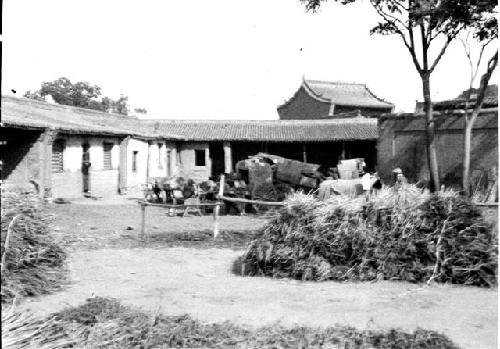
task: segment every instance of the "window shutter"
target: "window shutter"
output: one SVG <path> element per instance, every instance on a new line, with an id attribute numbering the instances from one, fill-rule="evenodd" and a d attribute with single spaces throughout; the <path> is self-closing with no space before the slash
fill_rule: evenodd
<path id="1" fill-rule="evenodd" d="M 103 153 L 104 151 L 103 158 L 103 168 L 106 170 L 108 170 L 112 169 L 112 152 L 113 144 L 111 143 L 103 143 Z"/>
<path id="2" fill-rule="evenodd" d="M 64 145 L 64 141 L 60 140 L 57 140 L 53 143 L 52 148 L 52 172 L 63 172 L 64 168 L 63 167 L 63 157 Z"/>

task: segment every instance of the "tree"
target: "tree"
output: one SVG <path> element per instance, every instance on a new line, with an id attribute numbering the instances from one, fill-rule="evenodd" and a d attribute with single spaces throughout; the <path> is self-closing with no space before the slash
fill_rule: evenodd
<path id="1" fill-rule="evenodd" d="M 498 29 L 496 17 L 492 16 L 486 16 L 473 27 L 467 30 L 466 37 L 461 39 L 470 67 L 470 73 L 469 88 L 465 95 L 465 120 L 463 148 L 463 161 L 462 184 L 464 195 L 470 196 L 470 170 L 471 148 L 471 140 L 473 127 L 482 107 L 491 76 L 498 64 L 498 53 L 497 49 L 487 62 L 486 72 L 481 76 L 480 84 L 475 101 L 473 106 L 470 105 L 472 94 L 474 91 L 473 86 L 478 74 L 480 65 L 486 48 L 492 42 L 498 38 Z M 470 40 L 471 36 L 479 42 L 480 46 L 478 55 L 474 63 Z"/>
<path id="2" fill-rule="evenodd" d="M 144 108 L 135 108 L 134 111 L 139 114 L 147 114 L 147 110 Z"/>
<path id="3" fill-rule="evenodd" d="M 382 20 L 371 30 L 369 34 L 398 35 L 409 53 L 415 68 L 421 79 L 426 119 L 426 137 L 427 159 L 430 175 L 430 185 L 432 190 L 438 190 L 440 186 L 439 170 L 436 152 L 435 124 L 431 96 L 431 76 L 450 44 L 464 28 L 471 27 L 481 19 L 485 13 L 493 13 L 497 1 L 486 0 L 370 0 L 370 3 Z M 315 11 L 320 7 L 321 3 L 328 0 L 299 0 L 305 4 L 307 10 Z M 343 4 L 353 3 L 358 0 L 334 0 Z M 431 58 L 430 51 L 437 48 L 436 55 Z"/>
<path id="4" fill-rule="evenodd" d="M 54 100 L 58 104 L 74 106 L 84 108 L 116 113 L 124 115 L 128 115 L 128 97 L 123 95 L 116 101 L 108 97 L 103 97 L 99 100 L 101 93 L 101 88 L 96 85 L 92 85 L 86 82 L 81 82 L 72 83 L 68 78 L 62 77 L 51 82 L 43 82 L 40 89 L 36 91 L 27 91 L 23 96 L 31 99 L 44 100 L 45 96 L 50 95 Z"/>

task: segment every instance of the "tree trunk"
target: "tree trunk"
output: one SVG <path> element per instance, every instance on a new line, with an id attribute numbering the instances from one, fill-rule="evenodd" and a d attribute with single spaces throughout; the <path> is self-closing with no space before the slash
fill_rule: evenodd
<path id="1" fill-rule="evenodd" d="M 430 187 L 431 191 L 436 191 L 440 189 L 440 184 L 438 164 L 436 150 L 435 124 L 432 103 L 430 93 L 430 71 L 424 71 L 421 75 L 423 89 L 424 105 L 424 109 L 426 117 L 426 137 L 427 159 L 430 177 Z"/>
<path id="2" fill-rule="evenodd" d="M 481 110 L 489 81 L 498 63 L 498 50 L 490 60 L 489 60 L 486 73 L 482 77 L 478 94 L 474 108 L 470 116 L 466 114 L 465 118 L 464 139 L 462 183 L 464 193 L 468 198 L 470 195 L 470 165 L 471 141 L 473 126 Z M 467 109 L 465 113 L 468 113 Z"/>
<path id="3" fill-rule="evenodd" d="M 463 153 L 463 163 L 462 182 L 462 186 L 465 197 L 470 197 L 470 162 L 471 146 L 472 128 L 473 124 L 467 115 L 465 118 L 464 139 L 463 146 L 464 146 Z"/>

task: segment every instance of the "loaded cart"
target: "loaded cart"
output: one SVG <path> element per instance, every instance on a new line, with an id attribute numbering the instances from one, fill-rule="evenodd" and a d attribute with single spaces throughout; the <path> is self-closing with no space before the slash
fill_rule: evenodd
<path id="1" fill-rule="evenodd" d="M 321 176 L 319 171 L 320 165 L 301 162 L 274 155 L 263 153 L 258 154 L 241 161 L 236 164 L 236 170 L 239 176 L 248 183 L 248 189 L 252 200 L 276 202 L 284 200 L 286 195 L 300 189 L 308 191 L 317 189 Z M 258 212 L 265 211 L 269 207 L 256 204 L 254 204 L 254 209 Z"/>

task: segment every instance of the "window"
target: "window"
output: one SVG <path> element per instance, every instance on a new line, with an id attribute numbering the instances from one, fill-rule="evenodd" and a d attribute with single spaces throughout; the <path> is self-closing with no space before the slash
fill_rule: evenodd
<path id="1" fill-rule="evenodd" d="M 112 149 L 114 145 L 113 143 L 103 143 L 103 153 L 104 151 L 103 158 L 103 166 L 104 170 L 108 170 L 112 169 Z"/>
<path id="2" fill-rule="evenodd" d="M 158 168 L 161 169 L 163 168 L 162 163 L 162 159 L 161 157 L 163 145 L 162 143 L 158 143 Z"/>
<path id="3" fill-rule="evenodd" d="M 57 140 L 53 142 L 52 149 L 52 172 L 56 173 L 61 172 L 63 172 L 64 168 L 63 167 L 63 153 L 65 145 L 64 141 L 62 140 Z"/>
<path id="4" fill-rule="evenodd" d="M 132 156 L 132 172 L 137 172 L 137 165 L 138 151 L 133 151 Z"/>
<path id="5" fill-rule="evenodd" d="M 205 149 L 196 149 L 195 152 L 195 166 L 205 166 Z"/>

